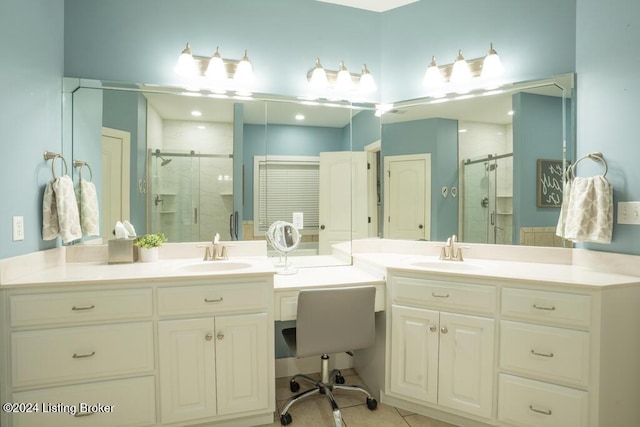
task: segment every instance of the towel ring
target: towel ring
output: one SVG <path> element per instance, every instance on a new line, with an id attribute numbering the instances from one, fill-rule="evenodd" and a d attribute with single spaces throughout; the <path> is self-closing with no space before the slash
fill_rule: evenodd
<path id="1" fill-rule="evenodd" d="M 604 169 L 602 176 L 605 177 L 608 171 L 608 166 L 601 152 L 594 152 L 585 155 L 579 158 L 574 164 L 570 166 L 570 174 L 569 178 L 576 178 L 575 171 L 576 165 L 581 161 L 588 158 L 593 160 L 597 162 L 602 162 Z"/>
<path id="2" fill-rule="evenodd" d="M 90 165 L 86 162 L 78 160 L 74 160 L 73 163 L 73 167 L 75 168 L 79 168 L 79 178 L 82 179 L 82 167 L 87 167 L 90 173 L 90 177 L 89 181 L 92 181 L 93 177 L 92 169 L 91 169 Z"/>
<path id="3" fill-rule="evenodd" d="M 66 161 L 63 156 L 57 153 L 56 153 L 45 151 L 44 153 L 44 157 L 45 161 L 48 160 L 52 160 L 51 169 L 52 167 L 52 172 L 54 179 L 57 178 L 55 171 L 55 159 L 59 158 L 62 160 L 64 167 L 64 175 L 68 175 L 68 167 Z"/>

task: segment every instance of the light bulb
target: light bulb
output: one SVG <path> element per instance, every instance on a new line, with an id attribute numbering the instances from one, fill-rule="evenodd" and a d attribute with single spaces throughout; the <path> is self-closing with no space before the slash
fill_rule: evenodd
<path id="1" fill-rule="evenodd" d="M 328 80 L 327 75 L 325 70 L 321 64 L 319 58 L 316 58 L 316 62 L 315 67 L 312 72 L 310 78 L 309 83 L 312 88 L 319 89 L 325 89 L 328 85 Z"/>
<path id="2" fill-rule="evenodd" d="M 374 79 L 367 67 L 365 63 L 364 65 L 360 79 L 359 89 L 361 93 L 371 93 L 376 91 L 377 87 Z"/>
<path id="3" fill-rule="evenodd" d="M 176 64 L 174 70 L 177 74 L 183 77 L 195 77 L 197 73 L 196 67 L 193 58 L 189 43 L 187 43 L 185 48 L 180 55 Z"/>
<path id="4" fill-rule="evenodd" d="M 348 91 L 352 89 L 353 83 L 351 75 L 341 60 L 339 71 L 337 75 L 336 82 L 336 90 L 341 91 Z"/>
<path id="5" fill-rule="evenodd" d="M 247 51 L 245 51 L 245 54 L 241 61 L 238 64 L 233 78 L 238 84 L 243 85 L 248 85 L 253 83 L 254 78 L 252 65 L 247 55 Z"/>
<path id="6" fill-rule="evenodd" d="M 459 50 L 459 53 L 454 63 L 450 78 L 450 82 L 454 84 L 462 84 L 466 83 L 470 81 L 472 77 L 470 69 L 468 64 L 462 55 L 461 50 Z"/>
<path id="7" fill-rule="evenodd" d="M 216 82 L 224 82 L 227 78 L 226 67 L 222 58 L 219 52 L 219 48 L 217 47 L 216 51 L 210 59 L 205 75 L 213 81 Z"/>
<path id="8" fill-rule="evenodd" d="M 504 73 L 504 68 L 501 62 L 500 58 L 497 53 L 493 48 L 492 42 L 489 51 L 483 62 L 481 74 L 481 78 L 486 79 L 492 79 L 496 78 L 500 76 Z"/>
<path id="9" fill-rule="evenodd" d="M 439 68 L 436 63 L 434 55 L 427 69 L 423 81 L 423 86 L 430 88 L 437 88 L 441 86 L 444 82 L 442 74 Z"/>

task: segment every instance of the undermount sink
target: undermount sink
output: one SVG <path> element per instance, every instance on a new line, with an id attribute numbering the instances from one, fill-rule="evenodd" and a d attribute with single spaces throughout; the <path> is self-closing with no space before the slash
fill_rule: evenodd
<path id="1" fill-rule="evenodd" d="M 178 268 L 182 270 L 196 273 L 203 272 L 201 273 L 223 271 L 240 270 L 245 269 L 251 267 L 251 264 L 243 262 L 225 261 L 204 261 L 200 263 L 185 265 Z"/>
<path id="2" fill-rule="evenodd" d="M 433 260 L 435 261 L 417 261 L 410 264 L 413 266 L 423 268 L 437 269 L 441 270 L 456 271 L 470 271 L 482 269 L 482 266 L 475 264 L 462 261 Z"/>

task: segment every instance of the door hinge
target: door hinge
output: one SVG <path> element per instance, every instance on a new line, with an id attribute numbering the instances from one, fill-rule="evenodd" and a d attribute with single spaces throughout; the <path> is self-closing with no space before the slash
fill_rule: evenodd
<path id="1" fill-rule="evenodd" d="M 371 217 L 369 215 L 368 220 L 369 225 L 372 221 Z"/>
<path id="2" fill-rule="evenodd" d="M 370 170 L 371 169 L 371 165 L 368 161 L 367 166 L 367 170 Z"/>

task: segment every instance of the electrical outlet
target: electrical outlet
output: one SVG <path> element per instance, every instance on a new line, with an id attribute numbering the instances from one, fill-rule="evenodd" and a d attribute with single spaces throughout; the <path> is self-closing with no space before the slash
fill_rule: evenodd
<path id="1" fill-rule="evenodd" d="M 13 221 L 13 241 L 19 241 L 24 240 L 24 220 L 23 216 L 14 216 L 12 217 Z"/>
<path id="2" fill-rule="evenodd" d="M 640 225 L 640 202 L 618 202 L 618 206 L 617 221 L 618 224 L 631 224 Z"/>

